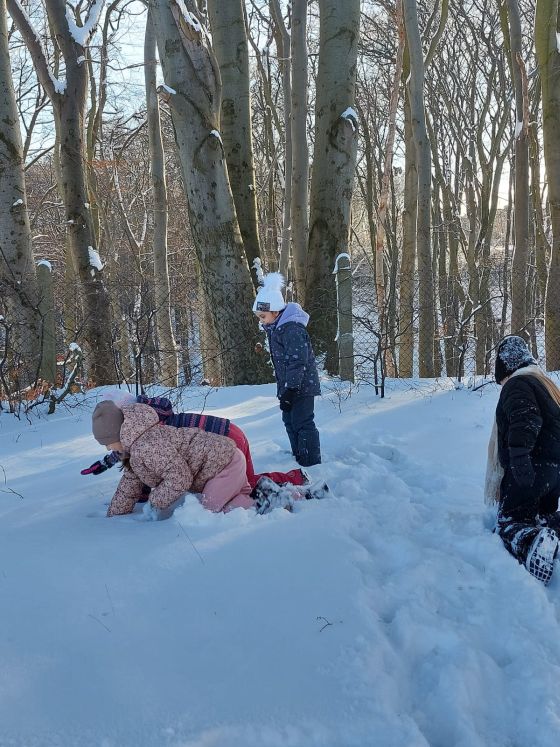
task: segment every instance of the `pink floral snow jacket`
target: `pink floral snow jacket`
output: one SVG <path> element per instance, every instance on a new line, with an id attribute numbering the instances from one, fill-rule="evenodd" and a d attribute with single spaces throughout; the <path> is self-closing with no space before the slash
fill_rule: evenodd
<path id="1" fill-rule="evenodd" d="M 150 502 L 155 508 L 166 509 L 182 495 L 189 491 L 202 492 L 204 485 L 223 470 L 233 458 L 236 447 L 234 442 L 227 437 L 203 431 L 198 428 L 177 428 L 160 424 L 157 412 L 146 404 L 132 404 L 122 407 L 124 420 L 120 433 L 121 442 L 130 455 L 130 470 L 125 470 L 110 504 L 107 516 L 131 513 L 135 504 L 142 496 L 142 483 L 151 487 Z"/>

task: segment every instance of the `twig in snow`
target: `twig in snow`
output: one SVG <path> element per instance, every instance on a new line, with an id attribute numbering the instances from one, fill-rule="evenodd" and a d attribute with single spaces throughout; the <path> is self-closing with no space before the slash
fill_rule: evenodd
<path id="1" fill-rule="evenodd" d="M 320 628 L 319 632 L 322 632 L 326 627 L 331 626 L 332 626 L 332 624 L 328 619 L 323 616 L 317 616 L 316 619 L 318 621 L 322 620 L 326 623 Z"/>
<path id="2" fill-rule="evenodd" d="M 176 524 L 180 527 L 183 533 L 194 550 L 198 556 L 202 564 L 205 562 L 202 556 L 198 550 L 182 525 L 176 520 L 175 519 Z"/>
<path id="3" fill-rule="evenodd" d="M 95 616 L 91 614 L 88 614 L 88 616 L 97 622 L 101 625 L 109 632 L 111 632 L 111 629 L 107 627 L 104 623 Z"/>
<path id="4" fill-rule="evenodd" d="M 111 596 L 108 589 L 107 584 L 105 584 L 105 587 L 108 598 L 110 602 L 113 615 L 113 616 L 117 616 L 116 615 L 114 607 Z"/>

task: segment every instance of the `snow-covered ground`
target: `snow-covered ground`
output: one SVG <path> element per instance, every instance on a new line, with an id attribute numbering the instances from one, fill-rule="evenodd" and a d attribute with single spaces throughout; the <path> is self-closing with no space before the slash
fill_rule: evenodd
<path id="1" fill-rule="evenodd" d="M 485 747 L 557 747 L 560 741 L 560 575 L 545 589 L 508 555 L 491 531 L 492 515 L 482 499 L 486 444 L 498 393 L 492 384 L 475 393 L 415 382 L 391 387 L 385 400 L 376 399 L 371 388 L 328 394 L 316 403 L 325 463 L 312 471 L 327 478 L 334 497 L 301 505 L 293 515 L 281 509 L 262 517 L 240 509 L 226 515 L 210 515 L 192 499 L 165 523 L 141 523 L 136 515 L 106 520 L 104 512 L 120 475 L 116 468 L 96 477 L 78 473 L 102 454 L 90 434 L 90 413 L 97 392 L 89 393 L 87 404 L 27 423 L 0 413 L 0 746 L 21 747 Z M 257 469 L 293 467 L 272 386 L 216 390 L 206 400 L 206 409 L 232 418 L 249 436 Z M 206 389 L 184 398 L 182 410 L 200 408 Z"/>

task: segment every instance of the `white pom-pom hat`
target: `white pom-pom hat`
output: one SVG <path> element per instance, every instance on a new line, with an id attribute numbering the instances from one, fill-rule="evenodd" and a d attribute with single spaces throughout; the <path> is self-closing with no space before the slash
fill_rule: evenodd
<path id="1" fill-rule="evenodd" d="M 256 298 L 253 307 L 253 312 L 265 311 L 280 311 L 284 309 L 286 305 L 282 292 L 285 283 L 285 279 L 281 273 L 274 272 L 264 275 L 263 284 L 258 290 Z"/>

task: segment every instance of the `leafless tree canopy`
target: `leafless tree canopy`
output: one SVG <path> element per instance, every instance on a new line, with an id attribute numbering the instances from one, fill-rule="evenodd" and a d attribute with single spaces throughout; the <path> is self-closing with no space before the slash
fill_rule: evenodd
<path id="1" fill-rule="evenodd" d="M 524 335 L 548 369 L 560 369 L 560 101 L 559 6 L 556 0 L 233 0 L 132 2 L 128 0 L 0 0 L 0 113 L 3 124 L 0 153 L 0 400 L 16 401 L 62 387 L 77 349 L 82 351 L 72 386 L 125 381 L 134 384 L 257 383 L 271 380 L 267 356 L 256 351 L 263 339 L 251 310 L 256 282 L 255 260 L 267 271 L 280 269 L 288 276 L 287 299 L 300 301 L 311 314 L 310 332 L 329 373 L 378 382 L 388 376 L 462 376 L 490 373 L 496 342 L 509 331 Z M 350 256 L 350 269 L 342 262 L 343 277 L 333 273 L 340 254 Z"/>

